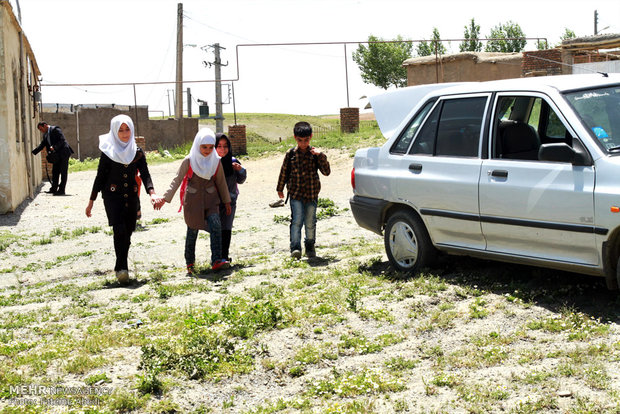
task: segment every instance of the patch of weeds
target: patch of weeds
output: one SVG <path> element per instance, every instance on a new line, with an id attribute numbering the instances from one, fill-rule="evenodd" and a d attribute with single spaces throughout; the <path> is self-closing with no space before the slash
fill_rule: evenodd
<path id="1" fill-rule="evenodd" d="M 481 348 L 469 346 L 463 349 L 459 349 L 451 354 L 448 359 L 451 364 L 456 367 L 463 368 L 485 367 L 496 366 L 500 364 L 508 358 L 509 354 L 507 348 L 503 346 L 493 346 Z"/>
<path id="2" fill-rule="evenodd" d="M 407 284 L 410 284 L 417 293 L 429 296 L 436 296 L 438 292 L 446 291 L 448 287 L 444 280 L 435 275 L 427 274 L 420 274 L 419 276 L 414 278 L 410 280 Z"/>
<path id="3" fill-rule="evenodd" d="M 380 335 L 371 340 L 360 334 L 355 333 L 352 335 L 345 334 L 340 337 L 340 341 L 338 344 L 339 353 L 343 354 L 352 352 L 362 354 L 369 354 L 378 352 L 389 346 L 399 343 L 405 340 L 404 334 L 399 335 L 391 333 Z"/>
<path id="4" fill-rule="evenodd" d="M 423 332 L 431 332 L 437 329 L 441 329 L 445 330 L 450 329 L 454 327 L 454 321 L 459 317 L 459 313 L 453 310 L 444 310 L 436 309 L 431 311 L 427 319 L 422 322 L 418 327 L 418 331 Z"/>
<path id="5" fill-rule="evenodd" d="M 361 395 L 369 395 L 401 391 L 406 388 L 402 380 L 393 378 L 379 370 L 366 368 L 358 372 L 349 371 L 341 373 L 335 370 L 332 373 L 331 378 L 316 381 L 315 379 L 309 384 L 309 388 L 307 394 L 311 396 L 326 397 L 336 396 L 342 398 L 353 397 Z"/>
<path id="6" fill-rule="evenodd" d="M 359 315 L 361 319 L 366 320 L 387 321 L 385 322 L 393 323 L 395 319 L 393 315 L 386 309 L 375 309 L 377 310 L 359 309 Z"/>
<path id="7" fill-rule="evenodd" d="M 440 372 L 435 374 L 430 383 L 436 386 L 440 387 L 444 387 L 453 388 L 462 383 L 461 379 L 459 377 L 449 374 L 444 373 L 446 372 Z"/>
<path id="8" fill-rule="evenodd" d="M 147 223 L 147 225 L 155 225 L 169 222 L 171 220 L 167 218 L 156 218 Z"/>
<path id="9" fill-rule="evenodd" d="M 577 312 L 570 309 L 563 309 L 560 314 L 557 314 L 552 317 L 542 318 L 530 321 L 526 324 L 527 328 L 533 330 L 541 330 L 551 333 L 555 333 L 566 332 L 569 340 L 583 340 L 597 336 L 603 336 L 608 334 L 610 329 L 608 324 L 601 323 L 600 318 L 596 319 L 588 316 L 581 312 Z"/>
<path id="10" fill-rule="evenodd" d="M 11 244 L 19 240 L 21 238 L 9 231 L 0 231 L 0 252 L 2 252 L 6 250 Z"/>
<path id="11" fill-rule="evenodd" d="M 473 303 L 470 303 L 469 308 L 469 317 L 472 319 L 482 319 L 488 316 L 488 310 L 485 309 L 485 305 L 487 304 L 486 300 L 479 297 L 476 297 Z"/>
<path id="12" fill-rule="evenodd" d="M 159 283 L 165 281 L 167 281 L 171 276 L 170 272 L 166 270 L 162 270 L 157 269 L 153 270 L 149 270 L 149 277 L 152 282 Z"/>
<path id="13" fill-rule="evenodd" d="M 149 301 L 152 297 L 152 295 L 147 292 L 141 294 L 139 294 L 131 298 L 130 301 L 133 303 L 141 303 Z"/>
<path id="14" fill-rule="evenodd" d="M 286 215 L 277 215 L 277 214 L 273 216 L 273 222 L 279 224 L 286 224 L 291 222 L 291 220 L 290 216 Z"/>
<path id="15" fill-rule="evenodd" d="M 253 365 L 253 356 L 243 348 L 242 344 L 201 326 L 195 325 L 189 325 L 180 335 L 170 338 L 161 339 L 142 346 L 142 353 L 139 368 L 148 373 L 155 373 L 170 371 L 178 371 L 183 373 L 190 379 L 201 379 L 236 373 L 249 372 Z"/>
<path id="16" fill-rule="evenodd" d="M 351 401 L 342 403 L 338 402 L 334 402 L 330 404 L 325 408 L 324 413 L 329 414 L 347 414 L 376 413 L 376 404 L 375 400 L 371 399 L 363 398 L 365 399 Z"/>
<path id="17" fill-rule="evenodd" d="M 456 390 L 460 398 L 468 404 L 468 412 L 487 412 L 498 406 L 497 405 L 497 401 L 508 400 L 509 394 L 506 386 L 501 384 L 481 383 L 473 383 L 467 382 L 456 387 Z"/>
<path id="18" fill-rule="evenodd" d="M 164 399 L 156 402 L 149 407 L 149 413 L 156 414 L 173 414 L 180 413 L 184 412 L 177 403 L 168 399 Z M 192 413 L 205 413 L 209 411 L 192 410 Z"/>
<path id="19" fill-rule="evenodd" d="M 116 412 L 130 412 L 135 411 L 141 409 L 145 407 L 150 397 L 146 395 L 142 396 L 127 391 L 121 390 L 122 391 L 115 392 L 110 396 L 107 402 L 107 407 L 112 410 Z"/>
<path id="20" fill-rule="evenodd" d="M 400 356 L 398 357 L 393 357 L 386 361 L 385 365 L 387 369 L 393 372 L 400 372 L 414 369 L 419 363 L 419 360 L 406 359 L 406 358 Z"/>
<path id="21" fill-rule="evenodd" d="M 45 245 L 50 244 L 53 242 L 52 238 L 44 236 L 38 240 L 33 241 L 32 244 L 37 245 Z"/>
<path id="22" fill-rule="evenodd" d="M 353 283 L 353 284 L 349 286 L 348 293 L 346 299 L 347 304 L 349 309 L 354 312 L 357 312 L 358 308 L 361 304 L 360 297 L 361 299 L 360 288 L 357 283 Z"/>
<path id="23" fill-rule="evenodd" d="M 301 268 L 305 269 L 310 268 L 310 266 L 307 261 L 303 260 L 299 260 L 289 257 L 287 257 L 284 262 L 280 269 L 284 269 Z"/>
<path id="24" fill-rule="evenodd" d="M 294 377 L 305 375 L 305 366 L 313 364 L 317 364 L 324 360 L 336 360 L 338 357 L 337 349 L 330 343 L 323 343 L 317 346 L 313 345 L 307 345 L 298 350 L 293 359 L 294 363 L 292 367 L 289 368 L 289 374 Z"/>
<path id="25" fill-rule="evenodd" d="M 587 385 L 594 389 L 599 390 L 604 390 L 608 389 L 611 381 L 611 377 L 609 375 L 605 366 L 601 363 L 598 363 L 587 366 L 584 370 L 583 375 L 585 381 Z"/>
<path id="26" fill-rule="evenodd" d="M 559 409 L 559 406 L 557 400 L 554 396 L 550 395 L 545 395 L 539 398 L 532 398 L 528 397 L 524 399 L 519 400 L 514 407 L 510 410 L 510 414 L 533 414 L 543 412 L 547 412 Z"/>
<path id="27" fill-rule="evenodd" d="M 158 374 L 152 370 L 147 372 L 143 375 L 137 375 L 138 380 L 135 388 L 137 389 L 139 393 L 143 395 L 148 394 L 154 394 L 159 395 L 163 394 L 164 388 L 162 381 L 158 378 Z"/>
<path id="28" fill-rule="evenodd" d="M 262 300 L 251 303 L 245 299 L 240 297 L 230 297 L 218 312 L 213 312 L 206 310 L 200 315 L 189 314 L 185 321 L 186 326 L 193 329 L 204 327 L 208 327 L 218 323 L 223 323 L 226 327 L 226 334 L 245 339 L 252 337 L 255 332 L 273 329 L 285 323 L 285 309 L 271 298 L 266 300 Z"/>
<path id="29" fill-rule="evenodd" d="M 93 369 L 103 367 L 107 362 L 104 358 L 99 356 L 95 357 L 91 357 L 87 355 L 79 355 L 66 362 L 64 368 L 67 373 L 74 374 L 83 374 Z"/>
<path id="30" fill-rule="evenodd" d="M 100 373 L 94 374 L 88 377 L 84 381 L 86 385 L 93 386 L 97 384 L 109 383 L 113 382 L 108 377 L 106 373 L 102 372 Z"/>

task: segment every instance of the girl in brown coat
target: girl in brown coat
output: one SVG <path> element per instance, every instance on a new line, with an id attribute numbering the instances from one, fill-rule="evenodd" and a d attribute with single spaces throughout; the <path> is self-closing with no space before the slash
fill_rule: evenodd
<path id="1" fill-rule="evenodd" d="M 215 142 L 215 135 L 210 128 L 202 128 L 196 135 L 190 153 L 182 162 L 176 176 L 165 193 L 159 207 L 165 202 L 170 203 L 179 186 L 181 186 L 181 201 L 187 228 L 185 250 L 185 256 L 188 274 L 194 274 L 195 252 L 196 241 L 199 230 L 205 230 L 210 233 L 211 265 L 213 270 L 229 268 L 230 264 L 222 255 L 222 241 L 221 224 L 219 216 L 219 205 L 223 202 L 227 215 L 231 213 L 231 201 L 223 169 L 220 162 L 220 158 L 214 150 Z"/>

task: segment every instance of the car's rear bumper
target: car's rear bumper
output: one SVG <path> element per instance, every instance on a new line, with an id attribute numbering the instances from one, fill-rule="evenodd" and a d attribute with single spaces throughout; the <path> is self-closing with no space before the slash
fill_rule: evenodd
<path id="1" fill-rule="evenodd" d="M 385 208 L 388 204 L 388 202 L 384 200 L 365 197 L 355 195 L 350 200 L 351 210 L 355 219 L 359 226 L 365 228 L 378 234 L 382 234 L 383 226 L 383 213 Z"/>

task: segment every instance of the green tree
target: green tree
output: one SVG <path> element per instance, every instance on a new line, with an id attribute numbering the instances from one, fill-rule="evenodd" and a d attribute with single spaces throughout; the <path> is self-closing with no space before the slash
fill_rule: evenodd
<path id="1" fill-rule="evenodd" d="M 510 21 L 505 23 L 501 23 L 493 28 L 487 38 L 496 39 L 487 41 L 485 51 L 492 52 L 502 52 L 506 53 L 513 52 L 519 52 L 523 50 L 527 42 L 525 38 L 525 35 L 519 25 Z"/>
<path id="2" fill-rule="evenodd" d="M 416 49 L 418 56 L 425 56 L 434 55 L 437 51 L 437 54 L 441 55 L 446 53 L 446 49 L 444 45 L 440 41 L 441 37 L 437 28 L 433 27 L 432 38 L 430 42 L 424 41 L 419 43 Z M 437 49 L 435 52 L 435 46 Z"/>
<path id="3" fill-rule="evenodd" d="M 407 75 L 406 68 L 402 66 L 404 61 L 412 57 L 412 50 L 413 46 L 411 41 L 404 39 L 399 35 L 395 40 L 395 43 L 372 43 L 385 41 L 383 39 L 370 35 L 368 38 L 368 46 L 360 44 L 356 51 L 353 52 L 353 59 L 360 69 L 362 78 L 365 83 L 373 84 L 384 89 L 393 85 L 397 87 L 403 87 L 407 85 Z"/>
<path id="4" fill-rule="evenodd" d="M 472 51 L 473 52 L 480 52 L 482 49 L 482 44 L 479 40 L 480 34 L 480 26 L 476 24 L 474 18 L 472 18 L 469 26 L 465 26 L 464 36 L 463 36 L 465 40 L 460 43 L 459 48 L 460 52 Z"/>

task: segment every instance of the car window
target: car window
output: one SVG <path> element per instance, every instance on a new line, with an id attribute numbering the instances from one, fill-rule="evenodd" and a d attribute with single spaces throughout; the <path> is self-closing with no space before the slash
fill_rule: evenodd
<path id="1" fill-rule="evenodd" d="M 424 105 L 422 109 L 418 112 L 404 132 L 397 140 L 393 145 L 390 151 L 391 153 L 402 154 L 406 153 L 420 125 L 432 107 L 435 101 L 430 101 Z"/>
<path id="2" fill-rule="evenodd" d="M 434 152 L 437 123 L 442 105 L 436 105 L 434 109 L 428 117 L 417 135 L 413 144 L 408 154 L 425 154 L 432 155 Z"/>
<path id="3" fill-rule="evenodd" d="M 474 97 L 448 100 L 444 101 L 437 133 L 436 151 L 435 155 L 474 157 L 478 155 L 481 126 L 487 99 L 486 97 Z"/>
<path id="4" fill-rule="evenodd" d="M 567 100 L 573 107 L 598 143 L 603 149 L 608 150 L 613 149 L 612 153 L 617 153 L 615 148 L 620 146 L 620 87 L 615 86 L 613 87 L 599 88 L 579 91 L 566 94 Z"/>
<path id="5" fill-rule="evenodd" d="M 524 160 L 538 160 L 538 152 L 541 144 L 561 141 L 573 145 L 565 126 L 556 112 L 543 98 L 535 96 L 502 96 L 497 100 L 495 131 L 493 145 L 493 157 L 498 158 Z"/>

